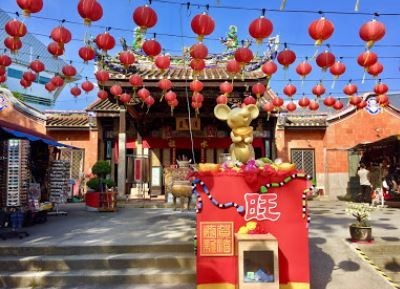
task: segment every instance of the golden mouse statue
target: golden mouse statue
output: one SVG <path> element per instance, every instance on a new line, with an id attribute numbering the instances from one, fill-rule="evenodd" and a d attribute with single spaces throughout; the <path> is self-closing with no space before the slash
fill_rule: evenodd
<path id="1" fill-rule="evenodd" d="M 257 118 L 259 114 L 259 110 L 257 106 L 253 104 L 248 105 L 244 105 L 240 107 L 236 107 L 232 109 L 226 104 L 217 104 L 214 109 L 214 115 L 220 120 L 226 120 L 228 125 L 232 130 L 230 134 L 233 143 L 232 143 L 230 147 L 230 153 L 233 160 L 237 160 L 243 163 L 247 163 L 247 161 L 255 158 L 254 149 L 252 145 L 253 137 L 253 127 L 249 125 L 253 119 Z"/>

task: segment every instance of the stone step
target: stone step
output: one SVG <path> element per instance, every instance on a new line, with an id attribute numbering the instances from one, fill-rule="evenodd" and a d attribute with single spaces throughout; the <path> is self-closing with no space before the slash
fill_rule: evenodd
<path id="1" fill-rule="evenodd" d="M 111 270 L 88 270 L 66 271 L 42 271 L 38 272 L 24 271 L 19 272 L 11 271 L 0 271 L 0 278 L 3 288 L 16 288 L 31 287 L 36 288 L 41 287 L 70 288 L 74 286 L 81 288 L 88 285 L 97 287 L 110 285 L 110 289 L 120 285 L 147 284 L 155 285 L 160 284 L 176 286 L 180 284 L 194 284 L 196 278 L 194 270 L 173 269 L 139 268 L 129 268 L 131 269 Z"/>
<path id="2" fill-rule="evenodd" d="M 132 253 L 100 254 L 69 255 L 27 256 L 0 256 L 0 271 L 59 271 L 80 270 L 84 269 L 97 270 L 136 268 L 176 268 L 187 269 L 195 267 L 195 256 L 193 252 L 186 253 L 184 252 L 161 252 L 159 253 Z"/>
<path id="3" fill-rule="evenodd" d="M 76 246 L 52 246 L 48 247 L 40 246 L 22 246 L 18 247 L 4 246 L 0 246 L 0 256 L 27 256 L 50 255 L 70 255 L 93 254 L 114 254 L 135 253 L 139 253 L 176 252 L 193 252 L 194 248 L 193 243 L 183 242 L 185 243 L 171 244 L 153 244 L 131 245 L 122 245 Z"/>

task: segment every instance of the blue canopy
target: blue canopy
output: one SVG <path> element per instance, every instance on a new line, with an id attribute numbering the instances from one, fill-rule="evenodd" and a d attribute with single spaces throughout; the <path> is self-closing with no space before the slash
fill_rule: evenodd
<path id="1" fill-rule="evenodd" d="M 64 147 L 74 149 L 78 149 L 76 147 L 60 143 L 56 141 L 44 138 L 39 137 L 28 133 L 15 130 L 4 127 L 0 127 L 2 130 L 18 139 L 26 139 L 32 142 L 39 141 L 40 141 L 47 144 L 48 145 L 58 147 Z"/>

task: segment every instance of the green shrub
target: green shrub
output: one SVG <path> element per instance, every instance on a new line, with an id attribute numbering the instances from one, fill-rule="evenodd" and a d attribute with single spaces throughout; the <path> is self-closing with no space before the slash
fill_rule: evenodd
<path id="1" fill-rule="evenodd" d="M 86 184 L 89 188 L 93 189 L 93 190 L 102 192 L 105 191 L 106 186 L 107 187 L 111 187 L 115 186 L 115 182 L 111 179 L 107 179 L 106 177 L 111 171 L 111 167 L 108 161 L 100 160 L 93 165 L 92 169 L 92 173 L 96 175 L 96 176 L 90 179 Z"/>

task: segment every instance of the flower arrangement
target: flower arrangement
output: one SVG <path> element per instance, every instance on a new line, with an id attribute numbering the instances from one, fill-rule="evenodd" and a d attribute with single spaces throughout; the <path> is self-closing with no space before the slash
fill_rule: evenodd
<path id="1" fill-rule="evenodd" d="M 357 222 L 353 224 L 354 226 L 367 227 L 369 226 L 369 222 L 368 222 L 370 215 L 375 209 L 374 207 L 367 203 L 356 203 L 351 202 L 347 203 L 346 213 L 355 217 Z"/>

